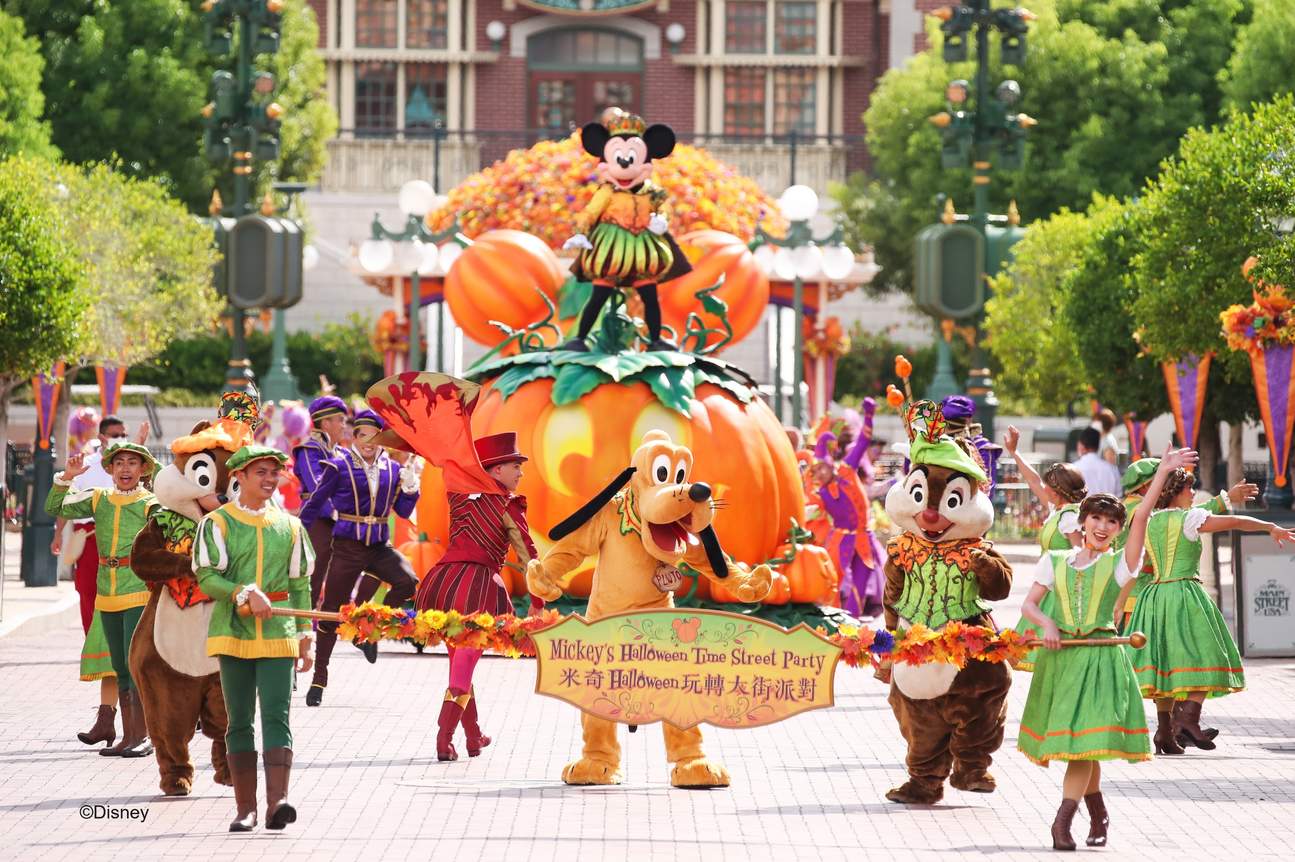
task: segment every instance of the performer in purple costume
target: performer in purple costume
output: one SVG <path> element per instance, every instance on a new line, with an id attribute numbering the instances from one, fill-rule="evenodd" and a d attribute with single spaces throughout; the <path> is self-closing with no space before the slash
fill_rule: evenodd
<path id="1" fill-rule="evenodd" d="M 881 614 L 884 579 L 882 568 L 885 557 L 881 546 L 870 528 L 870 503 L 858 473 L 871 443 L 875 401 L 868 397 L 864 402 L 864 422 L 855 441 L 840 463 L 834 463 L 830 448 L 837 438 L 830 431 L 819 436 L 815 452 L 817 460 L 812 469 L 819 503 L 832 525 L 825 535 L 814 538 L 829 551 L 841 575 L 840 588 L 841 607 L 852 615 L 875 616 Z"/>

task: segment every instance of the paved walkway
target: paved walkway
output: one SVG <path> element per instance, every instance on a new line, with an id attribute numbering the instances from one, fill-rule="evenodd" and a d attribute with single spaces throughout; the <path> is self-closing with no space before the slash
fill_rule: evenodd
<path id="1" fill-rule="evenodd" d="M 746 731 L 708 731 L 707 751 L 724 762 L 734 776 L 731 790 L 692 792 L 671 789 L 658 728 L 623 733 L 625 784 L 616 788 L 568 789 L 559 780 L 561 767 L 578 752 L 578 720 L 574 708 L 533 694 L 534 664 L 495 658 L 483 661 L 477 677 L 484 727 L 498 739 L 482 757 L 443 765 L 435 760 L 433 734 L 446 673 L 446 659 L 393 644 L 371 668 L 354 649 L 339 647 L 325 707 L 307 710 L 297 695 L 293 713 L 297 763 L 291 792 L 302 817 L 285 832 L 233 836 L 224 831 L 233 811 L 231 790 L 213 784 L 205 744 L 193 745 L 199 770 L 194 796 L 176 801 L 158 797 L 154 761 L 105 761 L 77 742 L 73 734 L 91 724 L 97 689 L 75 681 L 81 630 L 74 622 L 43 633 L 14 635 L 0 640 L 0 844 L 4 857 L 25 860 L 375 860 L 698 860 L 730 862 L 765 859 L 1049 859 L 1048 829 L 1059 798 L 1060 769 L 1035 768 L 1013 748 L 1030 676 L 1018 673 L 1011 699 L 1008 738 L 994 767 L 1001 790 L 989 796 L 950 791 L 937 807 L 904 807 L 885 802 L 884 791 L 903 780 L 903 749 L 883 688 L 865 671 L 837 670 L 837 706 L 770 727 Z M 1208 720 L 1223 730 L 1218 751 L 1109 767 L 1105 786 L 1113 820 L 1108 859 L 1288 858 L 1295 843 L 1295 662 L 1249 662 L 1250 691 L 1207 704 Z M 135 819 L 82 819 L 86 805 L 115 813 L 135 809 Z M 999 615 L 1000 624 L 1014 621 L 1024 582 Z M 1087 830 L 1081 813 L 1075 834 Z"/>

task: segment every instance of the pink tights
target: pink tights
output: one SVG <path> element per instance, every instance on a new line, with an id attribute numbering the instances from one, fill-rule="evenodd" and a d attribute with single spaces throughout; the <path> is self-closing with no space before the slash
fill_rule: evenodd
<path id="1" fill-rule="evenodd" d="M 469 692 L 472 686 L 472 678 L 476 665 L 482 654 L 483 650 L 462 648 L 447 647 L 449 654 L 449 689 L 456 694 L 463 694 Z"/>

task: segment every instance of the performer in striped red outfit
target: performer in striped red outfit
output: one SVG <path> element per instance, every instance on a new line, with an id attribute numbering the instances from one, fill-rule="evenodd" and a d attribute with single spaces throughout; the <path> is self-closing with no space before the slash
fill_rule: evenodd
<path id="1" fill-rule="evenodd" d="M 381 381 L 369 390 L 368 402 L 410 449 L 442 469 L 450 510 L 450 537 L 445 555 L 422 579 L 414 600 L 419 610 L 457 611 L 463 614 L 506 614 L 513 609 L 500 574 L 509 547 L 515 550 L 523 569 L 536 554 L 525 516 L 526 498 L 516 494 L 526 457 L 516 450 L 516 433 L 496 434 L 472 441 L 470 418 L 481 388 L 475 383 L 432 372 L 408 372 Z M 437 757 L 443 761 L 458 759 L 451 738 L 461 722 L 469 756 L 477 756 L 491 740 L 481 732 L 472 676 L 482 650 L 451 648 L 449 682 L 438 720 Z M 543 607 L 543 601 L 531 596 L 531 613 Z"/>

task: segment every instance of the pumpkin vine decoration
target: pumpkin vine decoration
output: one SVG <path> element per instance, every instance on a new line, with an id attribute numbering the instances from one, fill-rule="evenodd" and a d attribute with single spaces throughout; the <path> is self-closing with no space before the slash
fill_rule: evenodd
<path id="1" fill-rule="evenodd" d="M 743 403 L 750 403 L 757 395 L 757 382 L 742 369 L 711 355 L 731 341 L 734 332 L 727 319 L 727 303 L 713 295 L 720 283 L 695 292 L 703 312 L 719 319 L 720 328 L 706 326 L 701 314 L 690 313 L 683 339 L 691 348 L 684 350 L 638 350 L 634 347 L 648 344 L 636 320 L 625 311 L 625 292 L 616 291 L 602 313 L 587 352 L 548 348 L 543 332 L 562 334 L 554 321 L 561 318 L 561 310 L 579 297 L 580 284 L 567 284 L 557 306 L 541 293 L 547 312 L 542 319 L 518 330 L 496 320 L 491 322 L 507 336 L 467 371 L 467 378 L 481 382 L 493 378 L 493 388 L 506 398 L 530 381 L 545 378 L 555 379 L 551 400 L 558 406 L 575 402 L 604 383 L 647 383 L 662 404 L 686 416 L 698 385 L 709 382 L 720 387 Z M 518 352 L 509 356 L 502 355 L 515 347 Z"/>

